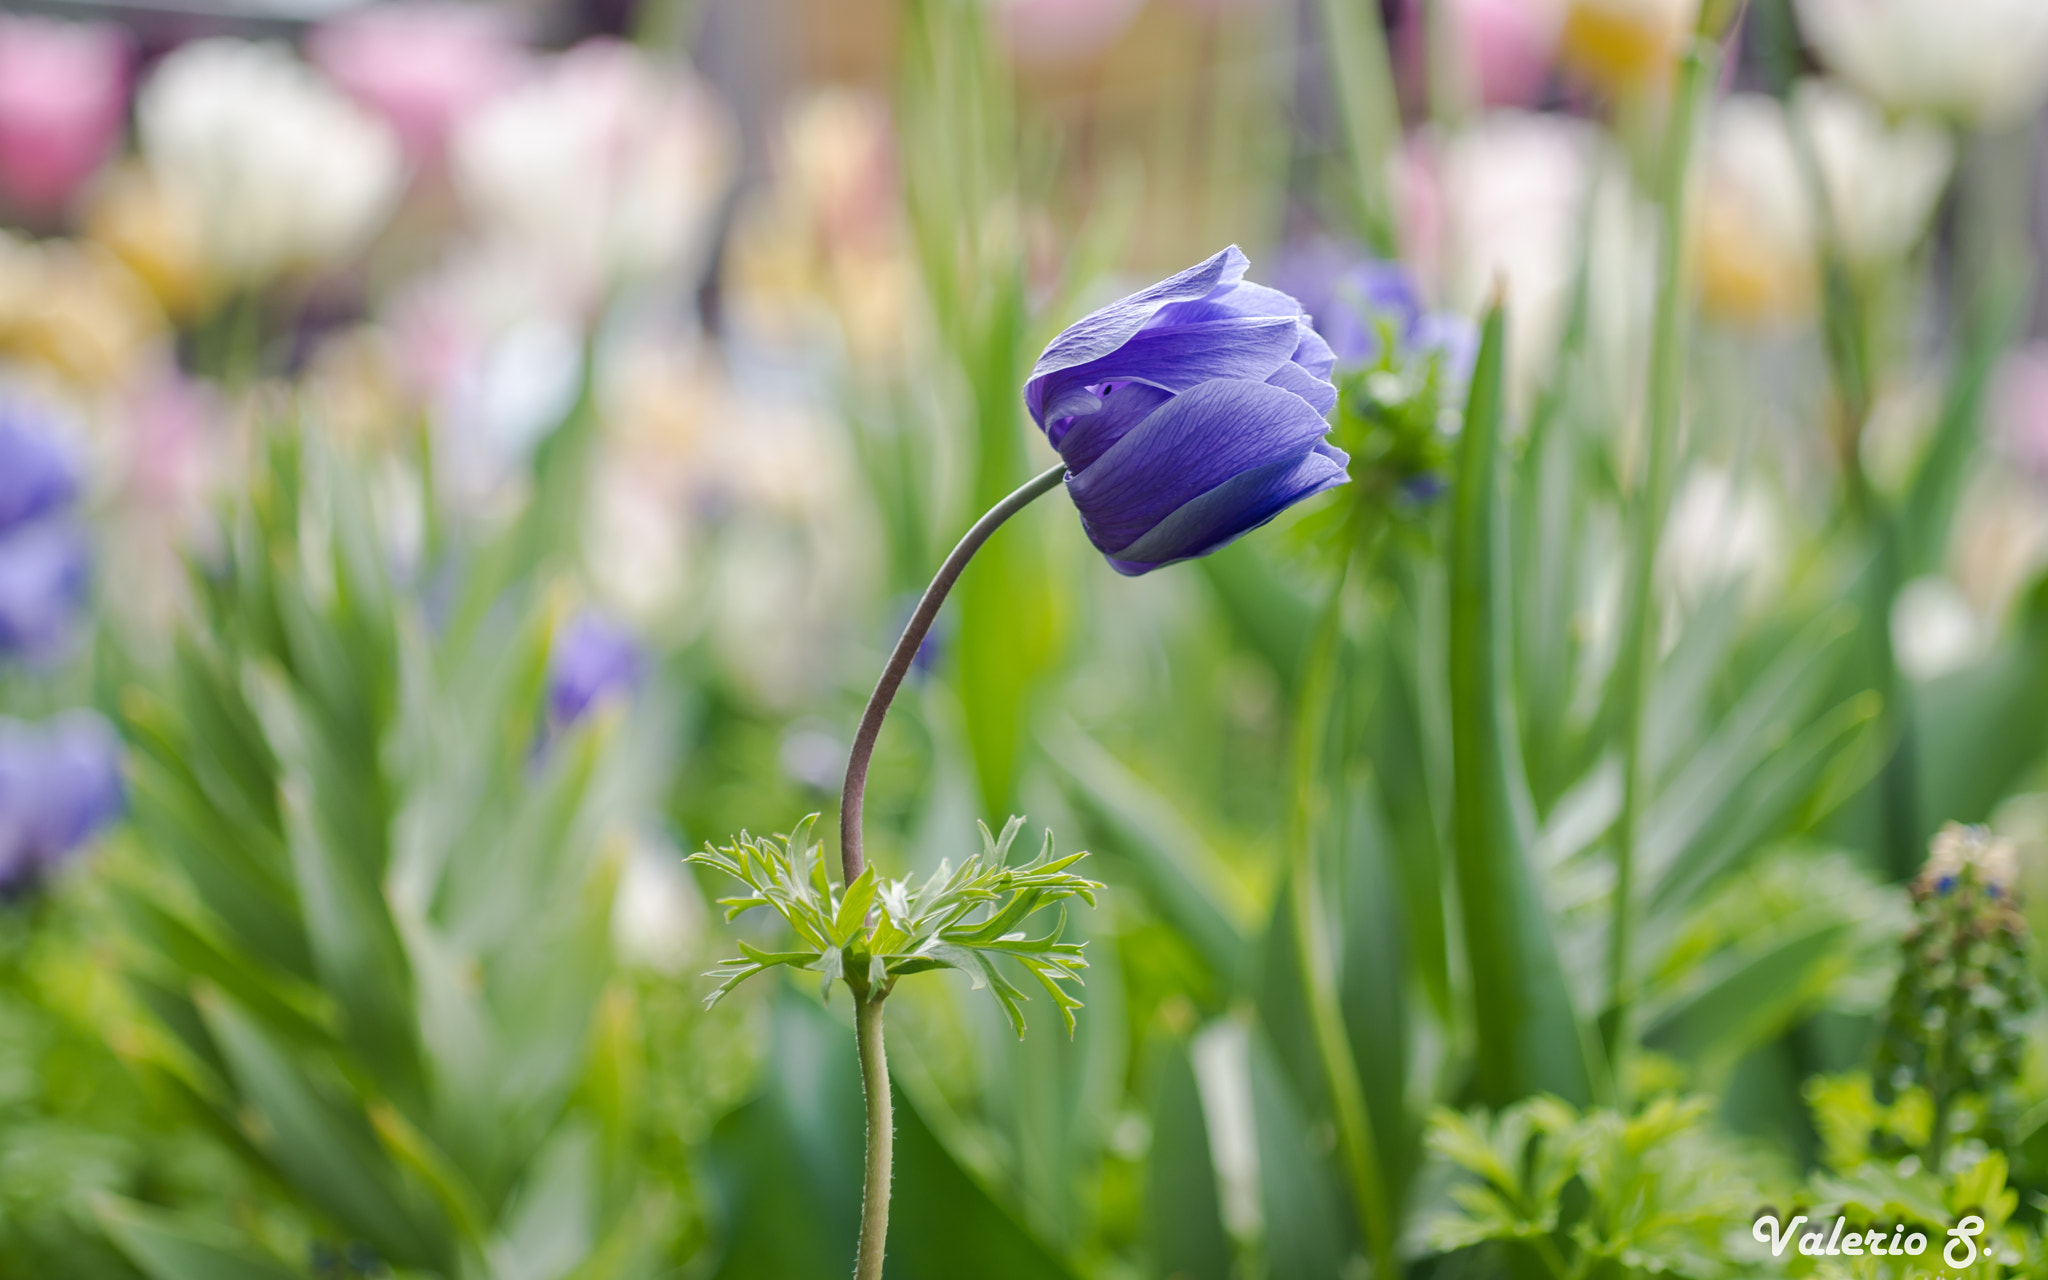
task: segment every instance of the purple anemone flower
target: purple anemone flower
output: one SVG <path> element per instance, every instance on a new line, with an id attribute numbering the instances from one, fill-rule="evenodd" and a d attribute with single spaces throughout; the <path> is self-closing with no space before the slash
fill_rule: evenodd
<path id="1" fill-rule="evenodd" d="M 558 728 L 575 722 L 606 698 L 628 695 L 637 685 L 643 673 L 643 657 L 635 640 L 625 629 L 599 614 L 586 612 L 575 617 L 555 636 L 550 652 L 547 691 L 549 721 Z"/>
<path id="2" fill-rule="evenodd" d="M 83 710 L 61 714 L 41 725 L 0 718 L 0 896 L 17 895 L 53 873 L 88 844 L 92 836 L 119 814 L 124 804 L 119 738 L 102 716 Z"/>
<path id="3" fill-rule="evenodd" d="M 1196 266 L 1084 317 L 1055 338 L 1039 358 L 1025 387 L 1026 407 L 1067 465 L 1066 486 L 1092 542 L 1119 573 L 1131 576 L 1209 553 L 1269 521 L 1294 503 L 1347 481 L 1347 456 L 1324 440 L 1337 395 L 1329 377 L 1335 358 L 1295 297 L 1242 279 L 1249 262 L 1234 245 Z"/>

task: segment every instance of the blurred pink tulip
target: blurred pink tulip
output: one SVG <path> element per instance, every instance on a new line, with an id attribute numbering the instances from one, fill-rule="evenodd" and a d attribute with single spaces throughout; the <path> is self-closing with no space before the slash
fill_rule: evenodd
<path id="1" fill-rule="evenodd" d="M 105 24 L 76 24 L 0 13 L 0 196 L 27 213 L 44 216 L 59 212 L 116 147 L 123 128 L 129 72 L 129 47 L 119 28 Z"/>
<path id="2" fill-rule="evenodd" d="M 1563 7 L 1554 0 L 1442 0 L 1440 8 L 1454 25 L 1459 78 L 1464 89 L 1484 106 L 1528 106 L 1538 101 L 1548 83 L 1562 27 Z M 1396 52 L 1413 84 L 1421 83 L 1427 58 L 1425 0 L 1407 0 L 1396 36 Z"/>
<path id="3" fill-rule="evenodd" d="M 2048 344 L 2037 344 L 2014 351 L 2004 358 L 1997 374 L 1994 390 L 1994 421 L 1999 445 L 2035 479 L 2048 484 Z"/>
<path id="4" fill-rule="evenodd" d="M 992 9 L 995 24 L 1011 57 L 1022 64 L 1057 65 L 1078 62 L 1100 52 L 1122 34 L 1143 6 L 1144 0 L 1000 0 Z"/>
<path id="5" fill-rule="evenodd" d="M 419 167 L 438 165 L 453 125 L 476 106 L 519 81 L 526 70 L 527 56 L 503 10 L 466 4 L 381 5 L 350 13 L 318 28 L 307 42 L 311 60 L 346 93 L 387 120 L 399 134 L 408 158 Z"/>
<path id="6" fill-rule="evenodd" d="M 1532 105 L 1545 89 L 1560 33 L 1562 14 L 1558 6 L 1533 0 L 1450 0 L 1449 9 L 1454 15 L 1479 95 L 1487 106 Z"/>

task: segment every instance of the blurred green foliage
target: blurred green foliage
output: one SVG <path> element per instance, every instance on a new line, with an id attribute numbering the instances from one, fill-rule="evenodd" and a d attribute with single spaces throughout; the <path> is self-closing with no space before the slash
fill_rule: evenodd
<path id="1" fill-rule="evenodd" d="M 1041 341 L 1100 294 L 1137 221 L 1108 174 L 1087 217 L 1049 233 L 1043 194 L 1063 139 L 1023 109 L 979 4 L 918 0 L 906 10 L 897 112 L 910 247 L 934 332 L 915 386 L 839 386 L 883 567 L 813 691 L 784 706 L 756 697 L 694 636 L 671 647 L 634 704 L 558 725 L 545 707 L 549 642 L 570 605 L 599 423 L 591 377 L 533 458 L 525 506 L 489 536 L 431 521 L 417 578 L 397 580 L 372 507 L 372 462 L 287 413 L 267 415 L 218 544 L 195 555 L 191 613 L 165 655 L 94 656 L 85 675 L 128 732 L 133 821 L 92 866 L 39 903 L 0 907 L 0 1275 L 242 1280 L 314 1274 L 528 1280 L 680 1275 L 795 1280 L 844 1274 L 859 1214 L 861 1095 L 845 1010 L 814 995 L 852 960 L 934 968 L 865 932 L 882 881 L 947 884 L 970 822 L 1019 810 L 1092 850 L 1098 900 L 1034 953 L 1056 993 L 1085 941 L 1089 1003 L 1065 1035 L 1014 1036 L 1015 1003 L 958 974 L 907 985 L 891 1002 L 899 1132 L 890 1277 L 1348 1280 L 1380 1266 L 1407 1275 L 1718 1276 L 1768 1265 L 1748 1226 L 1762 1210 L 1944 1229 L 1966 1210 L 2039 1275 L 2048 1132 L 2041 1014 L 2010 898 L 1973 915 L 1903 890 L 1943 821 L 1983 821 L 2048 784 L 2048 579 L 2021 583 L 2007 626 L 1968 660 L 1927 679 L 1901 668 L 1892 621 L 1908 585 L 1948 562 L 1974 479 L 2001 465 L 1983 443 L 1993 371 L 2023 312 L 2018 261 L 1977 262 L 1948 283 L 1938 413 L 1897 474 L 1867 475 L 1865 440 L 1885 371 L 1910 365 L 1912 285 L 1829 261 L 1803 439 L 1774 440 L 1745 394 L 1793 400 L 1753 349 L 1692 320 L 1670 253 L 1659 414 L 1638 413 L 1649 344 L 1602 344 L 1591 217 L 1554 338 L 1511 296 L 1491 309 L 1468 390 L 1384 334 L 1377 364 L 1345 370 L 1334 438 L 1353 454 L 1353 486 L 1202 563 L 1130 583 L 1101 566 L 1056 500 L 1017 519 L 977 561 L 879 746 L 869 809 L 878 871 L 851 892 L 809 877 L 807 844 L 743 844 L 690 869 L 650 833 L 689 847 L 824 806 L 830 786 L 787 763 L 793 737 L 850 726 L 898 610 L 958 527 L 1024 477 L 1036 455 L 1016 389 Z M 1341 146 L 1286 156 L 1327 221 L 1391 249 L 1385 166 L 1398 110 L 1368 7 L 1330 2 Z M 1788 530 L 1749 571 L 1682 580 L 1675 515 L 1645 505 L 1645 417 L 1665 420 L 1672 487 L 1709 470 L 1782 498 Z M 799 951 L 741 921 L 664 917 L 681 959 L 653 969 L 626 956 L 620 884 L 643 855 L 707 898 L 734 872 L 813 934 Z M 972 893 L 1001 894 L 1066 863 L 1009 865 L 1013 825 L 982 855 Z M 712 957 L 734 953 L 770 974 L 702 1013 Z M 1954 1130 L 1941 1117 L 1996 1095 L 1996 1123 Z M 1641 673 L 1622 654 L 1629 608 L 1650 655 Z M 946 940 L 1001 950 L 1011 920 Z M 1542 332 L 1552 348 L 1511 360 L 1518 334 Z M 1976 1058 L 1944 1058 L 1960 1021 Z"/>

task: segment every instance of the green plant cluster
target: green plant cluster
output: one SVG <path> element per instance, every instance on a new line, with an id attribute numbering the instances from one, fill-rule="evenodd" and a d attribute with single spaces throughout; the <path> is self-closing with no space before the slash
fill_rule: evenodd
<path id="1" fill-rule="evenodd" d="M 550 605 L 536 596 L 458 646 L 440 635 L 388 578 L 355 469 L 288 424 L 267 436 L 267 462 L 218 559 L 198 576 L 206 624 L 184 633 L 164 681 L 129 685 L 122 707 L 137 754 L 131 765 L 136 835 L 153 856 L 122 859 L 113 872 L 138 1011 L 126 1030 L 137 1067 L 303 1212 L 296 1226 L 267 1238 L 116 1197 L 98 1208 L 110 1236 L 156 1280 L 287 1277 L 276 1253 L 321 1259 L 328 1272 L 489 1277 L 517 1273 L 593 1280 L 649 1274 L 677 1228 L 674 1189 L 641 1173 L 635 996 L 614 976 L 609 922 L 623 851 L 620 802 L 630 794 L 615 717 L 601 717 L 541 742 Z"/>
<path id="2" fill-rule="evenodd" d="M 691 859 L 740 881 L 752 892 L 719 900 L 729 920 L 759 906 L 776 911 L 807 950 L 769 952 L 740 941 L 741 956 L 727 960 L 711 975 L 723 982 L 706 1000 L 713 1005 L 745 980 L 779 966 L 816 972 L 828 1001 L 834 982 L 844 980 L 857 1001 L 881 1000 L 906 975 L 949 967 L 962 972 L 999 1002 L 1020 1039 L 1024 1034 L 1023 993 L 997 966 L 998 959 L 1015 963 L 1044 989 L 1072 1036 L 1081 1002 L 1063 984 L 1081 985 L 1085 944 L 1063 942 L 1065 910 L 1042 936 L 1030 937 L 1027 928 L 1039 910 L 1075 897 L 1093 905 L 1099 884 L 1068 872 L 1086 853 L 1055 858 L 1050 830 L 1037 857 L 1013 867 L 1007 864 L 1010 848 L 1025 819 L 1013 815 L 998 837 L 980 823 L 983 850 L 954 869 L 947 859 L 921 884 L 879 876 L 872 865 L 844 888 L 829 881 L 820 847 L 812 841 L 813 813 L 788 834 L 764 842 L 742 832 L 734 844 L 693 854 Z"/>

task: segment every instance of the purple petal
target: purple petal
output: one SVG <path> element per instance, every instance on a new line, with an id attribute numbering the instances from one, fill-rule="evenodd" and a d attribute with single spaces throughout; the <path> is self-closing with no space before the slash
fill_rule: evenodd
<path id="1" fill-rule="evenodd" d="M 1245 281 L 1239 281 L 1219 287 L 1203 298 L 1169 304 L 1158 312 L 1145 327 L 1153 328 L 1231 318 L 1297 316 L 1302 315 L 1302 304 L 1291 295 L 1278 289 Z"/>
<path id="2" fill-rule="evenodd" d="M 1110 382 L 1138 381 L 1177 393 L 1211 380 L 1228 379 L 1263 381 L 1289 359 L 1298 345 L 1298 321 L 1292 317 L 1252 317 L 1145 330 L 1103 358 L 1062 371 L 1030 385 L 1026 401 L 1044 406 L 1041 425 L 1050 426 L 1064 417 L 1097 410 L 1100 402 L 1087 388 Z"/>
<path id="3" fill-rule="evenodd" d="M 1346 454 L 1321 443 L 1314 450 L 1298 458 L 1284 459 L 1236 476 L 1181 506 L 1134 544 L 1107 558 L 1114 569 L 1127 576 L 1136 576 L 1171 563 L 1206 555 L 1272 520 L 1286 508 L 1313 495 L 1348 482 Z"/>
<path id="4" fill-rule="evenodd" d="M 1315 378 L 1325 383 L 1329 382 L 1335 365 L 1335 356 L 1329 343 L 1312 327 L 1305 320 L 1300 329 L 1300 343 L 1290 359 Z"/>
<path id="5" fill-rule="evenodd" d="M 1233 244 L 1205 261 L 1081 318 L 1058 335 L 1044 350 L 1032 370 L 1028 383 L 1033 385 L 1046 376 L 1105 356 L 1127 342 L 1161 307 L 1174 302 L 1205 297 L 1219 286 L 1240 280 L 1249 264 L 1243 253 Z M 1038 405 L 1033 404 L 1034 417 L 1038 416 Z"/>
<path id="6" fill-rule="evenodd" d="M 1290 362 L 1281 366 L 1266 380 L 1268 384 L 1290 391 L 1302 397 L 1321 415 L 1327 415 L 1336 405 L 1338 397 L 1335 388 L 1329 381 L 1315 377 L 1298 363 Z"/>
<path id="7" fill-rule="evenodd" d="M 1154 411 L 1173 397 L 1172 392 L 1142 383 L 1126 383 L 1103 397 L 1101 410 L 1074 418 L 1048 431 L 1048 438 L 1072 471 L 1080 471 L 1091 465 L 1107 450 Z"/>
<path id="8" fill-rule="evenodd" d="M 1180 507 L 1237 475 L 1310 453 L 1329 429 L 1320 414 L 1302 397 L 1260 381 L 1216 380 L 1191 389 L 1153 413 L 1081 473 L 1070 474 L 1065 483 L 1093 543 L 1108 554 L 1119 555 Z"/>

